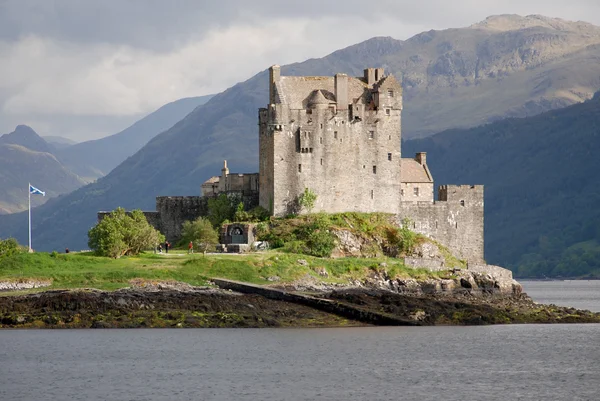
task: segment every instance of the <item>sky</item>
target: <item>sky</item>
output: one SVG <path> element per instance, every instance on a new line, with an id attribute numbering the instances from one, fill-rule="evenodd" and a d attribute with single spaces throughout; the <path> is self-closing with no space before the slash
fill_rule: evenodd
<path id="1" fill-rule="evenodd" d="M 388 36 L 403 40 L 423 31 L 470 26 L 491 15 L 506 14 L 538 14 L 570 20 L 581 20 L 600 25 L 600 0 L 386 0 L 372 1 L 304 0 L 300 1 L 262 0 L 0 0 L 0 134 L 10 133 L 19 124 L 29 125 L 42 136 L 55 135 L 81 141 L 98 138 L 118 132 L 166 103 L 185 97 L 217 93 L 275 64 L 282 65 L 325 56 L 334 51 L 377 36 Z"/>

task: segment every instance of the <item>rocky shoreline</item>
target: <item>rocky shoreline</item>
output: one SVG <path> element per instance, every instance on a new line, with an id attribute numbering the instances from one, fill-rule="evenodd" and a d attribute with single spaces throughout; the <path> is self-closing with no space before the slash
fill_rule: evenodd
<path id="1" fill-rule="evenodd" d="M 193 287 L 184 283 L 170 282 L 153 283 L 133 282 L 131 288 L 109 292 L 90 289 L 46 291 L 32 294 L 0 297 L 0 328 L 123 328 L 146 327 L 326 327 L 377 325 L 469 325 L 523 323 L 600 323 L 600 314 L 552 305 L 535 304 L 514 281 L 509 287 L 490 280 L 493 276 L 470 272 L 470 278 L 464 272 L 451 279 L 417 281 L 390 279 L 379 273 L 364 282 L 341 286 L 334 286 L 304 279 L 292 284 L 265 287 L 233 282 L 241 292 L 212 287 Z"/>

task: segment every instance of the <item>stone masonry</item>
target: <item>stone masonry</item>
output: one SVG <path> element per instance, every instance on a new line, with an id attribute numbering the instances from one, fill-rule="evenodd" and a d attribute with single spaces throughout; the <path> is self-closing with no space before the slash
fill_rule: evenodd
<path id="1" fill-rule="evenodd" d="M 269 105 L 259 110 L 259 174 L 230 174 L 226 161 L 220 174 L 202 183 L 202 197 L 158 197 L 156 212 L 145 212 L 149 222 L 174 243 L 178 240 L 183 222 L 207 215 L 207 200 L 222 193 L 240 195 L 248 209 L 259 204 L 275 216 L 306 212 L 299 208 L 298 198 L 307 187 L 317 195 L 314 211 L 335 212 L 383 212 L 395 214 L 399 224 L 411 224 L 410 228 L 439 242 L 470 263 L 483 263 L 484 232 L 483 227 L 484 206 L 483 185 L 444 185 L 438 189 L 438 201 L 434 200 L 434 182 L 423 151 L 412 158 L 401 158 L 401 114 L 403 105 L 401 84 L 391 75 L 385 75 L 383 68 L 366 68 L 362 77 L 350 77 L 342 73 L 331 77 L 309 77 L 281 76 L 279 66 L 271 66 L 269 77 Z M 100 211 L 99 218 L 106 213 Z"/>

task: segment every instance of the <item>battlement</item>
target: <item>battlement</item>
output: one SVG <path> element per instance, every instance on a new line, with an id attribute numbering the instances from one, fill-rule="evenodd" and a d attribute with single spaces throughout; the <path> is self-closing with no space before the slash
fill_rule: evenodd
<path id="1" fill-rule="evenodd" d="M 467 206 L 467 202 L 472 204 L 475 203 L 483 202 L 484 190 L 484 185 L 440 185 L 438 189 L 438 201 L 443 202 L 464 203 L 463 206 Z"/>

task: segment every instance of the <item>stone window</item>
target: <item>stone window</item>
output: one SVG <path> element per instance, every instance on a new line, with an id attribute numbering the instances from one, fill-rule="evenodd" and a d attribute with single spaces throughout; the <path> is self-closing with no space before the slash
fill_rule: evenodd
<path id="1" fill-rule="evenodd" d="M 389 161 L 393 160 L 392 159 L 392 153 L 389 153 L 387 154 L 388 160 Z"/>
<path id="2" fill-rule="evenodd" d="M 323 160 L 321 157 L 320 162 L 320 164 L 323 165 Z"/>
<path id="3" fill-rule="evenodd" d="M 401 196 L 404 196 L 405 192 L 404 193 L 404 189 L 401 189 Z"/>
<path id="4" fill-rule="evenodd" d="M 309 148 L 309 153 L 313 153 L 313 148 Z"/>
<path id="5" fill-rule="evenodd" d="M 416 187 L 414 189 L 413 187 L 413 192 L 415 196 L 419 196 L 419 189 L 420 188 Z"/>
<path id="6" fill-rule="evenodd" d="M 319 141 L 321 145 L 323 143 L 323 139 L 321 136 Z"/>
<path id="7" fill-rule="evenodd" d="M 391 116 L 391 110 L 388 108 L 385 109 L 385 114 L 389 116 L 390 114 Z"/>
<path id="8" fill-rule="evenodd" d="M 320 127 L 322 129 L 323 129 L 323 125 L 321 122 Z"/>
<path id="9" fill-rule="evenodd" d="M 465 201 L 463 200 L 461 200 L 460 203 L 461 206 L 465 206 Z"/>
<path id="10" fill-rule="evenodd" d="M 338 132 L 336 131 L 334 131 L 334 139 L 337 139 L 338 137 Z"/>
<path id="11" fill-rule="evenodd" d="M 369 195 L 371 195 L 371 199 L 374 199 L 374 190 L 371 190 L 371 194 Z"/>
<path id="12" fill-rule="evenodd" d="M 389 134 L 388 139 L 391 140 L 391 135 L 390 136 Z"/>
<path id="13" fill-rule="evenodd" d="M 394 96 L 394 93 L 392 89 L 388 89 L 387 94 L 388 92 L 388 97 L 390 97 L 390 98 Z"/>
<path id="14" fill-rule="evenodd" d="M 298 164 L 298 172 L 301 173 L 302 171 L 302 165 L 300 164 Z"/>
<path id="15" fill-rule="evenodd" d="M 375 174 L 377 173 L 377 169 L 375 165 L 374 164 L 372 170 L 374 175 Z"/>
<path id="16" fill-rule="evenodd" d="M 369 139 L 374 139 L 374 135 L 375 135 L 374 131 L 369 131 Z"/>
<path id="17" fill-rule="evenodd" d="M 366 169 L 366 165 L 363 165 L 363 169 Z"/>

